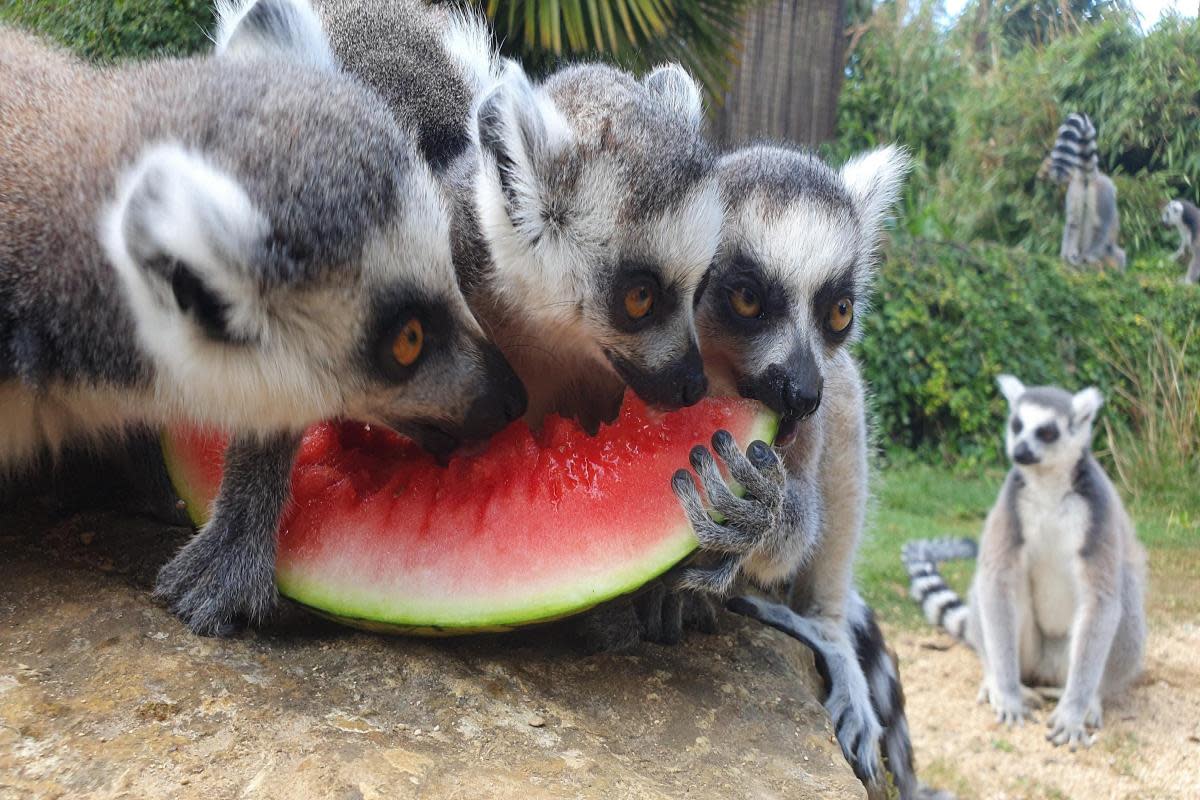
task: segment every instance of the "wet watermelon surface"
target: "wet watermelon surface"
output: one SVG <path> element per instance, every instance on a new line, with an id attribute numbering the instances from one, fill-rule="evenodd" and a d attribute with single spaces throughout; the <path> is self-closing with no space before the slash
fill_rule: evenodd
<path id="1" fill-rule="evenodd" d="M 669 486 L 672 473 L 687 465 L 688 451 L 724 427 L 744 445 L 756 438 L 770 441 L 776 423 L 756 404 L 738 400 L 710 400 L 671 414 L 654 413 L 630 396 L 618 420 L 591 438 L 572 423 L 553 417 L 536 434 L 521 422 L 508 427 L 477 452 L 440 465 L 410 441 L 384 429 L 357 423 L 324 423 L 308 430 L 292 478 L 293 500 L 281 525 L 276 576 L 283 594 L 324 613 L 372 628 L 444 632 L 502 629 L 574 613 L 636 588 L 670 568 L 694 549 L 697 542 Z M 203 517 L 219 483 L 223 437 L 193 431 L 171 431 L 164 440 L 171 473 L 194 516 Z"/>

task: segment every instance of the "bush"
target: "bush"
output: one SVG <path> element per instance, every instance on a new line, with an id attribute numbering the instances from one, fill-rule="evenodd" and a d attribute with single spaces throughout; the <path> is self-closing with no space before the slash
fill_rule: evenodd
<path id="1" fill-rule="evenodd" d="M 877 284 L 875 307 L 865 320 L 865 337 L 858 349 L 873 393 L 880 434 L 886 444 L 911 448 L 922 456 L 973 466 L 1000 460 L 1005 405 L 993 381 L 998 374 L 1009 371 L 1028 383 L 1051 383 L 1074 389 L 1096 384 L 1108 398 L 1107 416 L 1133 422 L 1145 414 L 1134 402 L 1135 382 L 1149 380 L 1150 356 L 1160 346 L 1158 337 L 1175 344 L 1183 343 L 1200 310 L 1200 290 L 1176 283 L 1183 269 L 1163 257 L 1137 260 L 1126 274 L 1067 271 L 1056 259 L 991 244 L 961 244 L 901 236 L 891 244 Z M 1186 355 L 1188 375 L 1200 375 L 1200 347 L 1193 347 Z M 1136 375 L 1129 375 L 1129 364 L 1143 366 Z"/>
<path id="2" fill-rule="evenodd" d="M 182 55 L 201 50 L 209 44 L 205 34 L 214 26 L 213 0 L 75 0 L 71 2 L 29 2 L 5 0 L 0 6 L 0 21 L 38 32 L 58 40 L 80 55 L 97 61 L 108 62 L 131 57 L 135 58 L 158 54 Z"/>

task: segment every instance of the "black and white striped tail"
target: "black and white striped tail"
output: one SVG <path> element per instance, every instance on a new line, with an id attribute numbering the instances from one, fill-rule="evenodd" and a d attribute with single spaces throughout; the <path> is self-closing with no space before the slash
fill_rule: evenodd
<path id="1" fill-rule="evenodd" d="M 1069 115 L 1062 125 L 1058 128 L 1056 140 L 1049 158 L 1051 172 L 1060 180 L 1065 180 L 1078 171 L 1092 171 L 1098 168 L 1098 156 L 1096 146 L 1096 130 L 1090 118 L 1085 114 L 1076 112 Z"/>
<path id="2" fill-rule="evenodd" d="M 946 537 L 937 539 L 910 541 L 903 546 L 901 557 L 909 576 L 911 597 L 918 602 L 926 619 L 933 625 L 941 627 L 957 639 L 964 640 L 969 611 L 963 599 L 947 585 L 938 570 L 938 564 L 943 561 L 973 559 L 977 556 L 977 544 L 972 539 Z"/>
<path id="3" fill-rule="evenodd" d="M 870 690 L 872 704 L 883 729 L 880 746 L 883 765 L 901 800 L 953 800 L 953 795 L 935 789 L 924 784 L 917 778 L 912 745 L 906 715 L 904 694 L 896 658 L 888 647 L 873 611 L 857 592 L 852 592 L 848 602 L 847 618 L 858 661 L 862 667 Z"/>

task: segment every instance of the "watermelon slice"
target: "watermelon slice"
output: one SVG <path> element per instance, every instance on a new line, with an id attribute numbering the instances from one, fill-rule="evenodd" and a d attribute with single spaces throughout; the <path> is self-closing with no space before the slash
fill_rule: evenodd
<path id="1" fill-rule="evenodd" d="M 574 424 L 552 416 L 536 436 L 520 421 L 495 436 L 481 453 L 454 458 L 442 467 L 413 443 L 387 430 L 358 423 L 323 423 L 307 431 L 292 478 L 293 501 L 282 522 L 278 545 L 277 582 L 282 594 L 325 615 L 368 629 L 433 634 L 495 631 L 570 615 L 635 589 L 669 569 L 696 548 L 696 539 L 670 488 L 671 475 L 687 464 L 690 449 L 724 427 L 744 446 L 755 439 L 771 442 L 778 424 L 774 415 L 751 401 L 710 399 L 671 414 L 654 413 L 630 394 L 617 421 L 590 438 Z M 219 485 L 225 439 L 198 431 L 172 430 L 163 437 L 169 472 L 194 521 L 203 522 Z"/>

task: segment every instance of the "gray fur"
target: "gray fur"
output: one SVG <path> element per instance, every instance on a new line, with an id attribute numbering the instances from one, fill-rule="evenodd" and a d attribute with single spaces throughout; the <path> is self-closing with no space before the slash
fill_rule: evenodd
<path id="1" fill-rule="evenodd" d="M 1049 738 L 1055 745 L 1089 746 L 1102 719 L 1101 701 L 1126 687 L 1140 671 L 1145 632 L 1143 600 L 1145 556 L 1117 492 L 1090 452 L 1092 423 L 1101 399 L 1095 389 L 1073 394 L 1051 387 L 1027 389 L 1010 375 L 999 379 L 1012 411 L 1005 444 L 1011 459 L 1020 453 L 985 523 L 978 566 L 967 605 L 942 624 L 979 653 L 985 671 L 980 699 L 991 703 L 1001 723 L 1018 724 L 1031 717 L 1043 694 L 1061 692 L 1061 699 L 1049 719 Z M 949 592 L 933 565 L 907 557 L 924 549 L 919 547 L 905 553 L 914 595 L 930 618 L 933 598 Z M 1029 440 L 1051 423 L 1066 433 L 1030 448 Z"/>
<path id="2" fill-rule="evenodd" d="M 1190 255 L 1189 265 L 1185 274 L 1181 279 L 1181 284 L 1200 284 L 1200 209 L 1185 199 L 1177 199 L 1165 204 L 1162 214 L 1162 224 L 1175 227 L 1180 237 L 1180 244 L 1172 257 L 1178 259 Z"/>
<path id="3" fill-rule="evenodd" d="M 74 441 L 105 441 L 133 427 L 184 423 L 229 429 L 269 475 L 280 462 L 281 443 L 319 418 L 351 416 L 397 428 L 439 451 L 489 434 L 524 411 L 524 397 L 512 371 L 484 337 L 455 283 L 444 210 L 432 177 L 407 136 L 368 89 L 293 50 L 310 46 L 313 27 L 297 38 L 286 24 L 295 14 L 255 27 L 257 41 L 278 37 L 265 53 L 238 48 L 223 56 L 94 68 L 27 36 L 0 27 L 0 260 L 0 471 L 10 471 Z M 222 503 L 202 538 L 169 567 L 160 590 L 197 632 L 223 632 L 234 615 L 260 619 L 270 599 L 271 520 L 283 504 L 278 492 L 247 490 L 251 469 L 232 473 L 221 494 L 244 499 Z M 390 339 L 403 314 L 422 318 L 428 335 L 420 361 L 403 371 L 390 359 Z"/>

